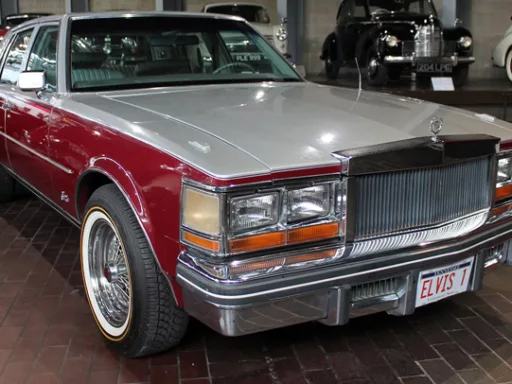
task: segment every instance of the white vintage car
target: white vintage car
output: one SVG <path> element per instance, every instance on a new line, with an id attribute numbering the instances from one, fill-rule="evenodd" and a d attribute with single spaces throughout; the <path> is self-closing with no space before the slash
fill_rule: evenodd
<path id="1" fill-rule="evenodd" d="M 272 24 L 267 10 L 265 7 L 259 4 L 245 3 L 228 3 L 217 3 L 205 5 L 201 12 L 222 14 L 242 17 L 247 21 L 271 43 L 276 47 L 281 54 L 288 56 L 287 47 L 288 34 L 283 21 L 281 24 Z"/>
<path id="2" fill-rule="evenodd" d="M 502 39 L 496 47 L 494 51 L 492 59 L 494 65 L 498 67 L 505 68 L 508 79 L 512 82 L 512 26 L 510 26 L 504 35 Z"/>

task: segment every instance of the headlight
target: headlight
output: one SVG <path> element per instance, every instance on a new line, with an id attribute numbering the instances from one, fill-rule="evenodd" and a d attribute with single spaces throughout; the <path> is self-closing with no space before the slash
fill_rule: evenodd
<path id="1" fill-rule="evenodd" d="M 210 236 L 218 236 L 220 233 L 220 203 L 219 196 L 188 187 L 185 187 L 182 204 L 183 205 L 182 214 L 182 224 L 186 227 L 198 232 L 206 234 Z"/>
<path id="2" fill-rule="evenodd" d="M 386 36 L 385 40 L 388 46 L 392 48 L 397 46 L 399 42 L 398 38 L 397 37 L 392 35 L 387 35 L 389 36 Z"/>
<path id="3" fill-rule="evenodd" d="M 326 216 L 332 206 L 331 199 L 332 198 L 331 185 L 327 184 L 294 190 L 288 192 L 288 222 L 294 222 L 319 217 Z"/>
<path id="4" fill-rule="evenodd" d="M 309 186 L 279 187 L 261 191 L 256 190 L 243 196 L 238 192 L 234 197 L 227 191 L 216 193 L 185 182 L 182 188 L 181 239 L 183 243 L 208 252 L 210 255 L 225 256 L 248 252 L 254 252 L 282 246 L 344 237 L 346 194 L 346 181 L 323 181 Z"/>
<path id="5" fill-rule="evenodd" d="M 235 198 L 230 201 L 230 226 L 231 232 L 235 233 L 248 230 L 277 224 L 278 218 L 279 197 L 278 193 L 273 193 L 271 194 L 246 198 L 245 197 Z"/>
<path id="6" fill-rule="evenodd" d="M 512 181 L 512 159 L 510 158 L 503 158 L 498 160 L 497 182 L 498 184 L 502 184 L 507 183 Z"/>
<path id="7" fill-rule="evenodd" d="M 470 47 L 471 47 L 472 43 L 472 39 L 470 37 L 466 36 L 465 37 L 461 37 L 458 42 L 460 46 L 466 49 Z"/>
<path id="8" fill-rule="evenodd" d="M 279 41 L 283 41 L 287 40 L 287 30 L 285 28 L 281 28 L 276 32 L 276 36 Z"/>

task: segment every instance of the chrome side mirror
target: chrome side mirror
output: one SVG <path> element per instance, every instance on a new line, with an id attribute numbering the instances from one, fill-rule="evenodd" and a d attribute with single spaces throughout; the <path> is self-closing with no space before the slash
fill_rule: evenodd
<path id="1" fill-rule="evenodd" d="M 454 23 L 454 27 L 459 27 L 463 25 L 463 21 L 457 18 Z"/>
<path id="2" fill-rule="evenodd" d="M 18 79 L 18 84 L 19 88 L 23 91 L 40 91 L 44 89 L 46 85 L 45 78 L 45 73 L 42 71 L 31 71 L 27 72 L 20 72 Z"/>

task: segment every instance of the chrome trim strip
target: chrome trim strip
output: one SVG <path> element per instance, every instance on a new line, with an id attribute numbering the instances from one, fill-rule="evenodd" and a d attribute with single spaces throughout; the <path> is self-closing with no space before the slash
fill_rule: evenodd
<path id="1" fill-rule="evenodd" d="M 454 55 L 450 57 L 439 57 L 441 58 L 433 57 L 429 58 L 437 63 L 444 64 L 455 64 L 453 65 L 462 64 L 473 64 L 476 60 L 475 56 L 463 57 Z M 398 63 L 406 63 L 415 64 L 418 62 L 418 58 L 414 56 L 385 56 L 383 60 L 386 63 L 391 63 L 389 64 Z"/>
<path id="2" fill-rule="evenodd" d="M 428 261 L 436 260 L 451 256 L 458 254 L 462 254 L 478 247 L 483 244 L 490 243 L 494 240 L 512 233 L 512 227 L 507 230 L 499 233 L 491 237 L 461 249 L 451 251 L 437 255 L 382 267 L 362 271 L 354 273 L 337 276 L 319 280 L 306 282 L 290 286 L 282 287 L 264 291 L 260 291 L 248 294 L 240 295 L 225 295 L 217 294 L 202 288 L 195 284 L 179 273 L 177 274 L 177 278 L 200 292 L 206 296 L 229 301 L 230 300 L 236 300 L 252 298 L 268 295 L 285 291 L 292 291 L 300 288 L 313 286 L 319 284 L 333 282 L 341 278 L 345 279 L 370 274 L 374 274 L 380 272 L 402 267 L 411 266 L 411 269 L 416 264 Z"/>
<path id="3" fill-rule="evenodd" d="M 74 173 L 71 169 L 67 168 L 56 162 L 44 155 L 43 155 L 24 144 L 13 138 L 9 135 L 1 131 L 0 130 L 0 135 L 5 137 L 7 139 L 21 147 L 34 155 L 47 162 L 51 164 L 62 171 L 70 175 Z"/>
<path id="4" fill-rule="evenodd" d="M 48 198 L 42 193 L 13 171 L 3 165 L 4 169 L 14 178 L 21 184 L 33 193 L 38 198 L 53 209 L 60 214 L 78 228 L 82 228 L 80 222 Z"/>

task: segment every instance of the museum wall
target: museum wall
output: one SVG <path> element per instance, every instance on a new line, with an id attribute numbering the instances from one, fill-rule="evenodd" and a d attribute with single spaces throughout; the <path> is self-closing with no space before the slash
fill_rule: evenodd
<path id="1" fill-rule="evenodd" d="M 251 3 L 256 3 L 261 4 L 267 8 L 269 15 L 271 19 L 274 23 L 278 20 L 277 15 L 277 0 L 252 0 Z M 207 4 L 218 3 L 222 3 L 227 1 L 202 0 L 187 0 L 187 11 L 198 12 Z"/>
<path id="2" fill-rule="evenodd" d="M 54 13 L 59 14 L 65 12 L 65 0 L 19 0 L 18 5 L 20 12 L 37 12 Z"/>
<path id="3" fill-rule="evenodd" d="M 155 10 L 155 1 L 151 0 L 107 0 L 89 0 L 89 7 L 90 11 L 118 10 Z"/>

